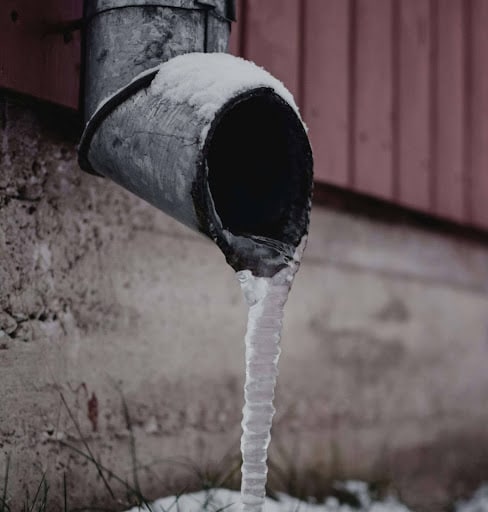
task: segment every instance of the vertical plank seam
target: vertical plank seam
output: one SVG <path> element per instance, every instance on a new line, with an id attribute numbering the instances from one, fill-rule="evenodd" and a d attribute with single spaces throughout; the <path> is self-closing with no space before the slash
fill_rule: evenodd
<path id="1" fill-rule="evenodd" d="M 84 121 L 88 121 L 85 118 L 85 95 L 86 87 L 85 83 L 86 71 L 86 51 L 87 51 L 85 42 L 86 38 L 86 24 L 83 22 L 83 26 L 80 32 L 80 70 L 79 77 L 78 100 L 78 108 L 82 115 Z M 83 20 L 87 19 L 86 18 L 87 3 L 82 1 L 82 8 L 81 15 Z"/>
<path id="2" fill-rule="evenodd" d="M 5 137 L 7 136 L 8 124 L 8 105 L 6 96 L 2 91 L 0 94 L 0 130 L 4 132 L 2 135 L 2 139 L 0 142 L 6 141 Z"/>
<path id="3" fill-rule="evenodd" d="M 205 9 L 204 14 L 204 39 L 203 41 L 204 53 L 207 53 L 208 49 L 209 29 L 209 14 L 207 9 Z"/>
<path id="4" fill-rule="evenodd" d="M 307 5 L 307 0 L 299 0 L 298 9 L 298 58 L 297 71 L 298 75 L 297 80 L 297 97 L 298 104 L 303 116 L 305 109 L 305 104 L 306 100 L 305 95 L 305 79 L 306 65 L 305 61 L 307 49 L 306 45 Z"/>
<path id="5" fill-rule="evenodd" d="M 437 132 L 438 124 L 438 106 L 437 99 L 438 77 L 438 7 L 437 0 L 430 0 L 429 10 L 430 20 L 430 41 L 429 64 L 429 140 L 429 151 L 430 155 L 429 162 L 429 206 L 432 213 L 437 213 L 437 191 L 436 189 L 438 182 L 437 176 L 438 172 L 438 136 Z"/>
<path id="6" fill-rule="evenodd" d="M 392 93 L 391 118 L 392 140 L 392 154 L 391 159 L 392 187 L 391 194 L 394 201 L 401 202 L 401 196 L 400 157 L 399 153 L 400 147 L 400 89 L 401 71 L 400 40 L 401 34 L 400 11 L 400 0 L 393 0 L 391 16 L 391 81 Z"/>
<path id="7" fill-rule="evenodd" d="M 239 0 L 239 14 L 241 18 L 241 24 L 238 42 L 238 55 L 244 58 L 247 58 L 247 45 L 248 19 L 248 0 Z"/>
<path id="8" fill-rule="evenodd" d="M 355 138 L 357 116 L 356 109 L 356 93 L 357 85 L 356 81 L 357 73 L 356 74 L 357 63 L 357 0 L 349 0 L 348 47 L 348 110 L 347 114 L 348 118 L 348 135 L 347 146 L 348 164 L 347 176 L 348 184 L 351 188 L 355 188 L 356 182 L 356 143 Z"/>
<path id="9" fill-rule="evenodd" d="M 474 220 L 472 200 L 473 172 L 472 146 L 473 122 L 472 114 L 473 104 L 472 98 L 473 88 L 473 55 L 474 45 L 472 29 L 473 25 L 472 10 L 473 2 L 463 2 L 463 62 L 464 81 L 463 88 L 463 149 L 463 194 L 464 212 L 465 221 L 470 222 Z"/>

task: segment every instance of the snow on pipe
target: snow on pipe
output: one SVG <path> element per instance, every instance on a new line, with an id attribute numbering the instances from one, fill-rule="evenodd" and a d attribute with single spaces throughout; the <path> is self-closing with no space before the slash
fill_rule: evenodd
<path id="1" fill-rule="evenodd" d="M 236 257 L 235 234 L 269 238 L 296 247 L 308 228 L 312 182 L 312 155 L 305 129 L 292 96 L 278 80 L 250 62 L 225 54 L 234 11 L 232 0 L 88 0 L 85 14 L 88 24 L 85 36 L 85 114 L 88 121 L 80 144 L 79 161 L 83 169 L 109 178 L 190 227 L 203 233 L 215 241 L 235 270 L 250 269 L 257 275 L 264 272 L 257 261 L 251 261 L 244 256 Z"/>

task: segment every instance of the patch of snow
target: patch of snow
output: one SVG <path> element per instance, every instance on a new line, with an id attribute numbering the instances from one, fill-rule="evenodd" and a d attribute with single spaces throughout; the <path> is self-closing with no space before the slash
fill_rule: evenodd
<path id="1" fill-rule="evenodd" d="M 185 103 L 195 108 L 199 118 L 205 120 L 200 139 L 201 146 L 205 142 L 211 123 L 219 111 L 233 98 L 244 92 L 264 87 L 271 89 L 293 108 L 299 119 L 301 119 L 298 108 L 291 93 L 287 90 L 283 83 L 274 77 L 267 71 L 250 61 L 224 53 L 188 53 L 173 58 L 161 64 L 159 71 L 150 86 L 150 91 L 156 95 L 164 92 L 165 97 L 177 103 Z"/>
<path id="2" fill-rule="evenodd" d="M 171 59 L 160 66 L 159 71 L 151 85 L 152 92 L 156 94 L 165 92 L 165 96 L 170 97 L 176 102 L 186 102 L 195 107 L 199 108 L 199 114 L 210 120 L 220 108 L 230 99 L 247 90 L 263 87 L 268 87 L 272 89 L 288 103 L 298 113 L 298 108 L 292 95 L 281 82 L 264 69 L 250 61 L 224 53 L 188 53 Z"/>
<path id="3" fill-rule="evenodd" d="M 411 512 L 408 508 L 400 503 L 394 497 L 389 497 L 382 501 L 375 501 L 370 497 L 367 484 L 355 481 L 341 483 L 341 487 L 355 496 L 360 506 L 354 507 L 341 503 L 334 497 L 327 498 L 324 503 L 307 503 L 283 494 L 278 494 L 278 501 L 266 497 L 263 512 Z M 151 512 L 220 512 L 224 510 L 228 512 L 237 512 L 241 511 L 240 492 L 223 489 L 214 489 L 207 491 L 202 491 L 177 497 L 169 497 L 161 499 L 151 505 Z M 127 512 L 148 512 L 147 507 L 133 508 Z M 462 512 L 485 512 L 485 509 L 475 510 L 463 510 Z"/>
<path id="4" fill-rule="evenodd" d="M 278 494 L 278 501 L 266 498 L 263 512 L 413 512 L 391 495 L 380 501 L 376 501 L 371 497 L 367 484 L 360 481 L 345 481 L 337 484 L 337 488 L 347 491 L 357 499 L 360 507 L 355 507 L 342 503 L 335 497 L 327 497 L 323 503 L 307 503 L 283 494 Z M 207 491 L 202 491 L 177 497 L 169 497 L 161 499 L 151 505 L 151 512 L 224 512 L 241 512 L 240 492 L 223 489 L 212 489 Z M 480 488 L 469 500 L 459 501 L 454 508 L 455 512 L 488 512 L 488 484 Z M 149 512 L 146 507 L 139 508 L 135 507 L 126 512 Z"/>
<path id="5" fill-rule="evenodd" d="M 456 504 L 456 512 L 488 512 L 488 485 L 484 485 L 474 494 L 472 498 L 468 500 L 460 501 Z"/>

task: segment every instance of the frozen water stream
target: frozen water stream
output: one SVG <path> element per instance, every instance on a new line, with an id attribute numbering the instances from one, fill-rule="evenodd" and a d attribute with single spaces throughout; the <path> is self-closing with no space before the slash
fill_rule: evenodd
<path id="1" fill-rule="evenodd" d="M 243 410 L 241 449 L 243 462 L 241 490 L 242 510 L 246 512 L 261 512 L 264 504 L 267 472 L 267 449 L 269 444 L 272 420 L 275 410 L 273 404 L 274 392 L 278 370 L 277 366 L 280 353 L 280 340 L 284 307 L 295 275 L 298 269 L 306 240 L 305 236 L 292 260 L 272 277 L 255 277 L 249 270 L 239 271 L 237 275 L 247 303 L 249 307 L 247 330 L 245 338 L 246 354 L 245 404 Z"/>

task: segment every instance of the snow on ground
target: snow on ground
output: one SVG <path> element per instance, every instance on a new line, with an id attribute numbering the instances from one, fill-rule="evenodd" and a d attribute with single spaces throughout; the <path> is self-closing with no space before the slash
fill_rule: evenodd
<path id="1" fill-rule="evenodd" d="M 356 481 L 349 481 L 338 485 L 356 498 L 361 507 L 355 508 L 339 503 L 336 498 L 330 497 L 322 504 L 305 503 L 283 494 L 278 495 L 279 500 L 266 499 L 264 512 L 410 512 L 408 508 L 401 504 L 393 498 L 389 498 L 383 501 L 373 501 L 370 497 L 367 484 Z M 183 495 L 178 497 L 169 497 L 159 500 L 152 505 L 152 512 L 224 512 L 240 512 L 240 492 L 221 489 L 212 489 L 212 490 Z M 485 512 L 485 509 L 467 509 L 462 512 Z M 127 512 L 137 512 L 141 509 L 134 508 Z"/>
<path id="2" fill-rule="evenodd" d="M 476 492 L 470 500 L 462 501 L 459 502 L 456 507 L 456 512 L 488 512 L 488 485 L 484 485 Z"/>
<path id="3" fill-rule="evenodd" d="M 342 504 L 334 497 L 327 498 L 324 503 L 306 503 L 282 494 L 278 495 L 279 500 L 266 499 L 264 512 L 414 512 L 400 503 L 393 497 L 389 497 L 381 501 L 375 501 L 370 497 L 367 484 L 359 481 L 349 481 L 337 485 L 357 498 L 358 507 Z M 151 512 L 240 512 L 240 492 L 223 489 L 213 489 L 208 491 L 202 491 L 177 497 L 169 497 L 158 500 L 151 507 Z M 480 488 L 471 499 L 457 503 L 454 510 L 458 512 L 488 512 L 488 485 Z M 132 508 L 129 512 L 138 512 L 147 511 L 147 509 Z"/>

